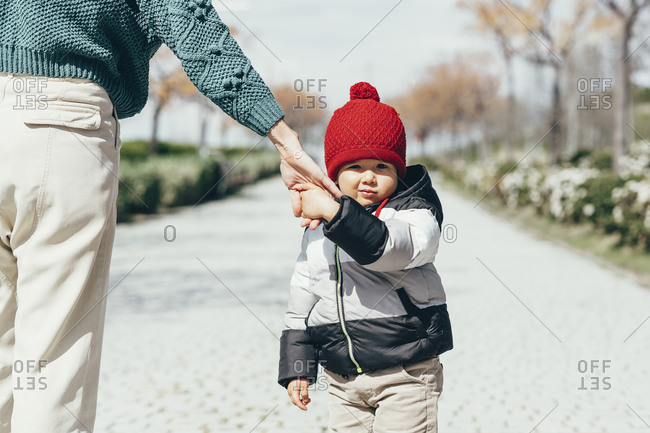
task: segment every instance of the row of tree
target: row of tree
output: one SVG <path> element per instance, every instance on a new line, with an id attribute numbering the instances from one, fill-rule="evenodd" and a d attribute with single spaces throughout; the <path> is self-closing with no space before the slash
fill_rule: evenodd
<path id="1" fill-rule="evenodd" d="M 631 77 L 644 52 L 633 35 L 643 11 L 650 6 L 650 0 L 574 0 L 568 3 L 557 0 L 500 1 L 488 0 L 458 0 L 458 6 L 471 12 L 474 18 L 474 31 L 492 36 L 502 62 L 487 54 L 470 54 L 427 68 L 418 83 L 405 93 L 387 102 L 395 106 L 425 153 L 432 144 L 447 141 L 453 150 L 475 144 L 481 156 L 486 156 L 492 146 L 500 146 L 510 151 L 531 141 L 546 141 L 550 165 L 556 163 L 562 154 L 582 148 L 612 147 L 613 169 L 617 172 L 620 158 L 629 142 L 634 139 L 633 103 Z M 169 49 L 162 48 L 152 62 L 150 99 L 153 103 L 153 129 L 151 139 L 151 152 L 155 154 L 160 113 L 174 97 L 198 101 L 202 106 L 200 147 L 205 148 L 207 123 L 214 116 L 215 106 L 204 97 L 189 80 Z M 308 141 L 320 135 L 330 113 L 318 107 L 304 107 L 304 101 L 317 101 L 318 95 L 295 91 L 291 85 L 273 88 L 273 93 L 287 114 L 286 120 Z M 532 66 L 541 84 L 550 79 L 550 83 L 523 97 L 516 94 L 517 65 L 523 62 Z M 220 112 L 217 119 L 222 133 L 235 123 Z"/>
<path id="2" fill-rule="evenodd" d="M 486 154 L 489 143 L 496 141 L 511 149 L 515 142 L 522 142 L 522 133 L 534 126 L 539 116 L 523 115 L 532 110 L 547 117 L 542 128 L 534 134 L 547 142 L 549 164 L 555 164 L 561 155 L 574 147 L 585 147 L 586 140 L 613 147 L 613 170 L 618 171 L 620 158 L 626 150 L 626 145 L 635 137 L 632 115 L 631 76 L 642 52 L 633 43 L 634 29 L 642 12 L 650 6 L 650 0 L 576 0 L 571 3 L 549 0 L 531 0 L 525 3 L 487 0 L 459 0 L 457 5 L 472 12 L 475 19 L 475 30 L 492 36 L 498 48 L 505 73 L 500 74 L 489 67 L 493 62 L 482 55 L 461 57 L 450 62 L 429 68 L 416 86 L 395 101 L 405 119 L 417 132 L 424 144 L 432 133 L 452 135 L 452 147 L 458 147 L 457 138 L 460 130 L 464 139 L 479 143 L 479 153 Z M 515 96 L 515 62 L 518 58 L 545 72 L 539 77 L 550 77 L 551 87 L 523 99 Z M 547 109 L 542 109 L 536 101 L 551 93 Z M 505 97 L 500 90 L 501 86 L 505 87 Z"/>

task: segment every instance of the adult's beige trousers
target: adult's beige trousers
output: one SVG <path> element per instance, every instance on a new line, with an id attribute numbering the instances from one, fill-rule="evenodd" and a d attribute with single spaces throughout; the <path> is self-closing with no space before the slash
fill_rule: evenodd
<path id="1" fill-rule="evenodd" d="M 91 432 L 94 425 L 109 269 L 115 230 L 120 141 L 118 121 L 110 98 L 102 87 L 88 80 L 67 78 L 54 78 L 0 73 L 0 433 L 52 433 Z"/>

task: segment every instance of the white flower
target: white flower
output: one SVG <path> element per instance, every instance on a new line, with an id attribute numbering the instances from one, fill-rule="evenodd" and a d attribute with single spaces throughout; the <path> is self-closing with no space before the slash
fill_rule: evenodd
<path id="1" fill-rule="evenodd" d="M 626 188 L 636 193 L 636 202 L 642 205 L 650 202 L 650 181 L 628 181 L 625 185 Z"/>
<path id="2" fill-rule="evenodd" d="M 583 186 L 586 181 L 599 175 L 600 171 L 590 168 L 566 168 L 552 167 L 549 171 L 549 173 L 542 183 L 541 188 L 541 194 L 548 197 L 550 213 L 558 219 L 562 219 L 571 214 L 578 199 L 581 198 L 578 189 Z"/>
<path id="3" fill-rule="evenodd" d="M 618 206 L 615 206 L 612 212 L 612 215 L 616 223 L 622 223 L 624 219 L 623 213 L 622 209 Z"/>
<path id="4" fill-rule="evenodd" d="M 628 153 L 620 158 L 619 164 L 620 168 L 620 174 L 621 178 L 626 179 L 630 178 L 632 176 L 642 176 L 647 175 L 650 164 L 650 145 L 645 141 L 638 141 L 631 144 Z"/>
<path id="5" fill-rule="evenodd" d="M 593 204 L 589 203 L 589 204 L 584 205 L 582 210 L 584 215 L 588 217 L 593 215 L 595 211 L 595 207 Z"/>

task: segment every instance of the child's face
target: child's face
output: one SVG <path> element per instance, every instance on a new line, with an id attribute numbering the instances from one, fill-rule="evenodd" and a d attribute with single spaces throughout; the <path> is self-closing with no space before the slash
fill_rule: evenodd
<path id="1" fill-rule="evenodd" d="M 374 159 L 364 159 L 351 162 L 342 166 L 338 173 L 337 179 L 337 183 L 343 194 L 348 195 L 364 206 L 379 202 L 392 194 L 396 189 L 398 184 L 397 171 L 393 164 Z"/>

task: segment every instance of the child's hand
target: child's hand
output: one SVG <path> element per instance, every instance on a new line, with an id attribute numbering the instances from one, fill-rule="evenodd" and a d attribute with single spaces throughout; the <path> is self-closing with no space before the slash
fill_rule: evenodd
<path id="1" fill-rule="evenodd" d="M 306 405 L 310 403 L 310 399 L 308 393 L 309 380 L 305 379 L 295 379 L 290 382 L 287 388 L 288 393 L 291 400 L 293 404 L 302 410 L 306 411 L 307 409 Z"/>
<path id="2" fill-rule="evenodd" d="M 319 187 L 312 184 L 301 184 L 295 186 L 294 189 L 300 192 L 302 212 L 301 216 L 304 218 L 313 219 L 324 219 L 328 221 L 334 217 L 338 211 L 340 206 L 327 192 Z"/>

